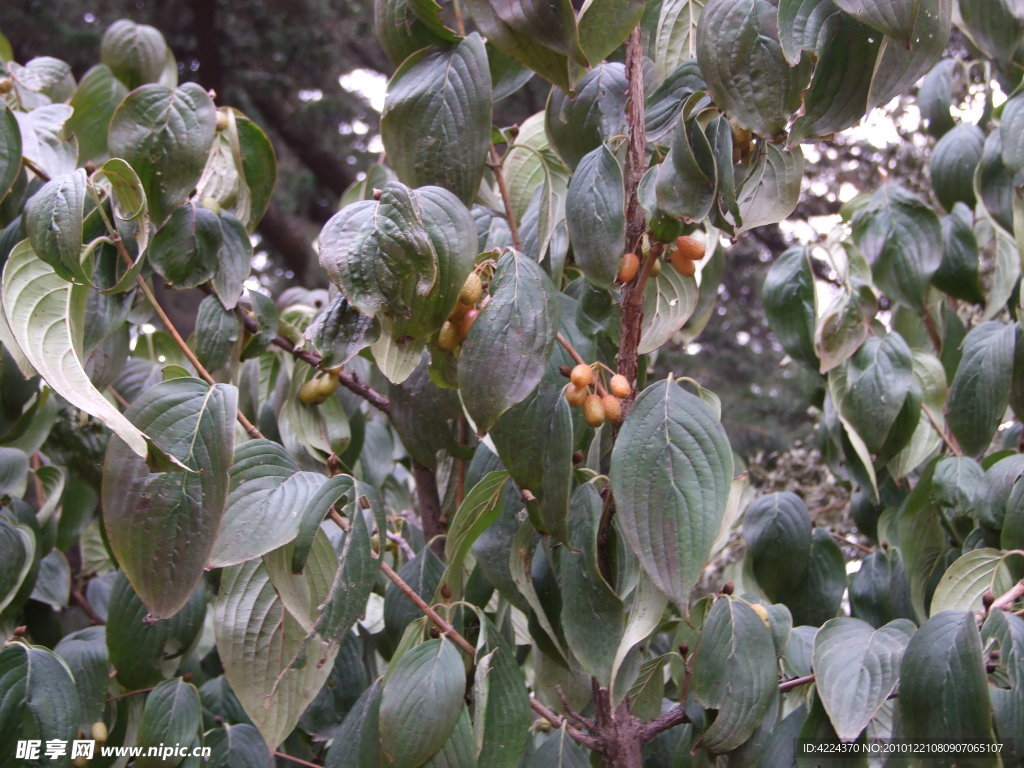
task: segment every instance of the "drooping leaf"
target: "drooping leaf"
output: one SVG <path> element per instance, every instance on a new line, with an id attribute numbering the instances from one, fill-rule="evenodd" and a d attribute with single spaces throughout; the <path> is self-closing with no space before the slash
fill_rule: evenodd
<path id="1" fill-rule="evenodd" d="M 110 589 L 106 629 L 106 640 L 110 663 L 116 671 L 118 681 L 128 690 L 151 686 L 174 673 L 181 664 L 186 653 L 193 645 L 202 629 L 207 605 L 206 590 L 202 588 L 195 591 L 183 609 L 170 618 L 153 621 L 149 620 L 149 611 L 132 589 L 123 572 L 118 572 Z"/>
<path id="2" fill-rule="evenodd" d="M 562 91 L 552 90 L 545 112 L 545 125 L 548 139 L 552 147 L 568 168 L 574 169 L 584 156 L 598 147 L 603 141 L 625 132 L 625 109 L 628 86 L 624 66 L 618 62 L 602 62 L 589 71 L 579 82 L 575 95 L 571 97 Z"/>
<path id="3" fill-rule="evenodd" d="M 813 657 L 816 689 L 839 739 L 855 740 L 884 703 L 899 681 L 899 667 L 903 653 L 915 630 L 913 623 L 905 619 L 898 619 L 878 629 L 863 621 L 853 618 L 836 618 L 825 623 L 815 635 Z"/>
<path id="4" fill-rule="evenodd" d="M 716 600 L 704 622 L 694 661 L 692 691 L 705 707 L 717 710 L 717 715 L 701 736 L 701 744 L 714 753 L 726 752 L 740 745 L 750 737 L 776 693 L 775 651 L 771 633 L 757 613 L 745 601 L 732 597 L 724 597 Z"/>
<path id="5" fill-rule="evenodd" d="M 70 280 L 81 276 L 80 253 L 83 242 L 83 217 L 86 192 L 86 173 L 81 169 L 49 181 L 25 204 L 25 228 L 35 253 L 63 277 Z"/>
<path id="6" fill-rule="evenodd" d="M 208 759 L 211 768 L 266 768 L 271 762 L 271 754 L 266 744 L 256 728 L 247 723 L 232 724 L 224 723 L 222 727 L 204 734 L 204 745 L 210 747 L 211 753 Z"/>
<path id="7" fill-rule="evenodd" d="M 925 77 L 917 93 L 917 103 L 927 130 L 931 135 L 939 137 L 956 125 L 950 111 L 953 100 L 953 78 L 958 62 L 951 58 L 943 58 Z"/>
<path id="8" fill-rule="evenodd" d="M 882 337 L 869 337 L 848 362 L 845 396 L 840 404 L 840 411 L 862 438 L 872 453 L 879 453 L 910 391 L 913 380 L 913 360 L 910 348 L 899 334 L 894 331 Z M 914 413 L 914 424 L 918 414 Z"/>
<path id="9" fill-rule="evenodd" d="M 953 0 L 920 0 L 920 7 L 908 45 L 887 36 L 883 37 L 868 96 L 867 108 L 879 106 L 911 88 L 913 84 L 929 71 L 941 57 L 948 43 L 951 24 Z"/>
<path id="10" fill-rule="evenodd" d="M 184 606 L 199 582 L 212 550 L 227 498 L 227 481 L 232 452 L 237 390 L 229 385 L 210 386 L 197 379 L 183 378 L 164 381 L 142 393 L 127 411 L 126 416 L 147 431 L 151 431 L 161 449 L 181 462 L 186 471 L 153 472 L 120 438 L 111 438 L 104 461 L 102 497 L 104 524 L 111 547 L 133 587 L 154 616 L 162 619 L 173 615 Z"/>
<path id="11" fill-rule="evenodd" d="M 973 218 L 971 210 L 964 203 L 956 203 L 950 214 L 942 218 L 943 254 L 942 261 L 932 280 L 933 285 L 953 297 L 979 304 L 985 301 L 979 278 L 979 261 L 978 244 L 973 231 Z"/>
<path id="12" fill-rule="evenodd" d="M 323 474 L 299 470 L 280 444 L 264 439 L 255 439 L 242 444 L 235 452 L 229 475 L 231 484 L 222 523 L 209 559 L 211 567 L 235 565 L 263 555 L 293 540 L 298 532 L 302 510 L 327 479 Z"/>
<path id="13" fill-rule="evenodd" d="M 153 219 L 159 225 L 186 200 L 199 179 L 214 139 L 216 118 L 214 105 L 207 92 L 195 83 L 188 83 L 174 90 L 162 85 L 144 85 L 131 92 L 118 108 L 111 119 L 108 142 L 111 155 L 123 158 L 136 170 L 143 184 Z"/>
<path id="14" fill-rule="evenodd" d="M 105 64 L 99 64 L 88 70 L 82 78 L 70 102 L 74 112 L 66 124 L 66 130 L 77 136 L 79 147 L 79 161 L 84 162 L 98 159 L 107 154 L 109 124 L 114 111 L 127 94 L 128 89 L 123 82 L 114 75 L 110 67 Z"/>
<path id="15" fill-rule="evenodd" d="M 801 498 L 790 492 L 763 495 L 749 506 L 743 516 L 743 535 L 757 584 L 772 602 L 778 602 L 801 583 L 810 560 L 811 536 L 811 522 L 807 508 Z"/>
<path id="16" fill-rule="evenodd" d="M 81 716 L 80 722 L 83 726 L 90 725 L 102 718 L 107 692 L 109 670 L 110 666 L 105 638 L 106 630 L 101 626 L 92 626 L 65 635 L 55 647 L 54 652 L 67 664 L 74 678 Z"/>
<path id="17" fill-rule="evenodd" d="M 16 523 L 6 517 L 0 517 L 0 546 L 6 555 L 0 569 L 0 611 L 4 610 L 22 594 L 27 579 L 36 562 L 36 539 L 31 528 L 26 525 Z"/>
<path id="18" fill-rule="evenodd" d="M 578 19 L 578 31 L 580 47 L 588 62 L 597 63 L 609 56 L 625 42 L 631 31 L 640 20 L 645 10 L 646 0 L 597 0 L 583 9 Z"/>
<path id="19" fill-rule="evenodd" d="M 1000 595 L 1012 586 L 1013 580 L 1003 554 L 1000 550 L 989 548 L 971 550 L 956 560 L 943 574 L 935 589 L 929 609 L 932 616 L 948 610 L 965 611 L 981 610 L 983 606 L 982 599 L 984 594 L 989 591 L 994 595 Z"/>
<path id="20" fill-rule="evenodd" d="M 176 208 L 154 237 L 149 252 L 149 260 L 160 275 L 180 289 L 191 288 L 206 282 L 214 276 L 218 267 L 218 257 L 223 237 L 220 221 L 218 215 L 204 207 L 189 203 Z"/>
<path id="21" fill-rule="evenodd" d="M 1008 403 L 1012 377 L 1015 336 L 1015 327 L 991 321 L 977 326 L 969 332 L 963 343 L 963 354 L 949 393 L 947 420 L 961 447 L 967 455 L 977 456 L 986 449 L 1005 412 Z"/>
<path id="22" fill-rule="evenodd" d="M 790 591 L 783 601 L 790 610 L 795 625 L 820 625 L 837 615 L 846 585 L 845 561 L 841 550 L 831 535 L 823 528 L 815 528 L 812 534 L 809 562 L 802 582 L 798 587 Z"/>
<path id="23" fill-rule="evenodd" d="M 689 593 L 700 574 L 717 534 L 726 506 L 733 467 L 732 456 L 724 431 L 708 405 L 670 379 L 649 386 L 635 401 L 621 429 L 611 457 L 611 480 L 617 508 L 616 520 L 623 535 L 654 582 L 683 610 L 688 605 Z"/>
<path id="24" fill-rule="evenodd" d="M 171 54 L 161 33 L 154 27 L 143 24 L 138 24 L 126 19 L 120 19 L 109 26 L 103 36 L 101 43 L 100 56 L 102 61 L 129 90 L 147 83 L 155 83 L 159 81 Z"/>
<path id="25" fill-rule="evenodd" d="M 614 284 L 623 250 L 626 230 L 625 205 L 622 170 L 618 160 L 608 147 L 604 144 L 581 159 L 570 181 L 566 201 L 566 221 L 576 260 L 586 278 L 599 287 L 611 289 Z"/>
<path id="26" fill-rule="evenodd" d="M 74 693 L 74 679 L 58 657 L 45 648 L 13 642 L 0 651 L 0 689 L 5 693 L 0 699 L 0 719 L 6 726 L 0 733 L 0 749 L 14 762 L 18 740 L 37 740 L 41 742 L 60 740 L 67 744 L 76 737 L 80 721 L 80 711 L 77 697 Z M 69 752 L 55 760 L 40 749 L 36 759 L 16 760 L 22 765 L 32 768 L 57 765 L 70 766 Z"/>
<path id="27" fill-rule="evenodd" d="M 809 77 L 809 66 L 791 67 L 784 57 L 778 38 L 775 5 L 767 0 L 709 0 L 701 14 L 697 30 L 697 58 L 715 103 L 722 108 L 741 125 L 761 136 L 773 138 L 785 129 L 788 118 L 800 105 L 800 97 Z"/>
<path id="28" fill-rule="evenodd" d="M 651 55 L 656 65 L 659 79 L 664 79 L 685 61 L 695 59 L 697 54 L 696 43 L 698 21 L 705 4 L 705 0 L 662 0 L 656 30 L 653 37 Z"/>
<path id="29" fill-rule="evenodd" d="M 447 564 L 443 582 L 451 587 L 453 581 L 458 589 L 452 589 L 456 600 L 461 593 L 461 572 L 465 558 L 475 540 L 493 523 L 501 509 L 501 502 L 509 477 L 508 471 L 494 471 L 488 473 L 470 489 L 451 520 L 447 537 L 445 541 L 445 557 Z"/>
<path id="30" fill-rule="evenodd" d="M 201 711 L 199 695 L 195 687 L 179 678 L 161 682 L 147 695 L 138 730 L 137 743 L 146 748 L 167 745 L 198 745 L 199 732 L 201 721 Z M 156 768 L 165 764 L 161 757 L 144 754 L 135 761 L 139 768 Z"/>
<path id="31" fill-rule="evenodd" d="M 436 185 L 448 189 L 467 204 L 473 200 L 479 187 L 489 146 L 491 115 L 491 85 L 483 39 L 473 33 L 452 49 L 426 49 L 406 60 L 390 81 L 381 121 L 381 133 L 391 163 L 402 180 L 413 187 Z"/>
<path id="32" fill-rule="evenodd" d="M 78 342 L 82 337 L 87 295 L 85 287 L 66 282 L 47 264 L 37 256 L 28 241 L 24 240 L 15 247 L 8 257 L 3 273 L 2 304 L 8 325 L 22 353 L 53 389 L 70 403 L 104 422 L 141 458 L 148 453 L 147 436 L 134 425 L 95 388 L 85 371 Z"/>
<path id="33" fill-rule="evenodd" d="M 906 45 L 910 44 L 918 16 L 922 11 L 922 0 L 833 0 L 841 9 L 868 26 Z"/>
<path id="34" fill-rule="evenodd" d="M 357 354 L 375 341 L 379 335 L 379 326 L 369 317 L 350 305 L 343 295 L 338 294 L 318 317 L 308 333 L 321 357 L 322 365 L 329 367 L 345 364 Z"/>
<path id="35" fill-rule="evenodd" d="M 804 161 L 802 152 L 797 148 L 791 150 L 777 147 L 773 144 L 768 144 L 763 155 L 756 161 L 736 191 L 736 199 L 742 224 L 737 231 L 746 231 L 755 227 L 776 223 L 788 217 L 795 208 L 799 200 Z"/>
<path id="36" fill-rule="evenodd" d="M 692 315 L 698 301 L 698 291 L 694 278 L 681 275 L 674 269 L 664 269 L 658 276 L 649 278 L 645 287 L 641 336 L 637 349 L 639 354 L 648 354 L 664 345 L 682 328 Z"/>
<path id="37" fill-rule="evenodd" d="M 501 414 L 527 397 L 543 377 L 558 327 L 558 307 L 554 285 L 538 264 L 515 252 L 508 252 L 500 258 L 490 287 L 491 297 L 471 327 L 458 362 L 459 391 L 468 414 L 472 419 L 478 434 L 484 434 L 492 428 Z"/>
<path id="38" fill-rule="evenodd" d="M 443 746 L 455 727 L 461 713 L 465 682 L 462 660 L 456 647 L 444 638 L 425 642 L 406 652 L 390 669 L 382 691 L 379 718 L 382 764 L 396 768 L 416 768 Z"/>
<path id="39" fill-rule="evenodd" d="M 936 739 L 944 741 L 989 741 L 993 739 L 991 705 L 989 697 L 980 637 L 973 613 L 962 611 L 946 611 L 932 617 L 919 628 L 906 648 L 900 667 L 900 689 L 897 703 L 904 737 L 910 739 Z"/>
<path id="40" fill-rule="evenodd" d="M 981 129 L 974 125 L 966 123 L 961 123 L 943 135 L 936 144 L 932 153 L 930 167 L 932 186 L 940 203 L 951 212 L 956 203 L 961 202 L 973 209 L 975 202 L 973 185 L 975 170 L 981 158 L 985 136 Z"/>
<path id="41" fill-rule="evenodd" d="M 990 612 L 982 627 L 982 640 L 986 645 L 995 642 L 1000 652 L 998 674 L 1002 673 L 1009 684 L 1008 689 L 995 684 L 989 687 L 997 737 L 1004 739 L 1019 739 L 1024 737 L 1024 719 L 1020 716 L 1024 709 L 1024 619 L 1009 612 L 998 610 Z"/>
<path id="42" fill-rule="evenodd" d="M 1009 99 L 1004 105 L 1000 123 L 1000 134 L 1002 138 L 1002 159 L 1007 168 L 1014 173 L 1024 168 L 1024 139 L 1021 134 L 1024 129 L 1024 95 L 1018 94 Z"/>
<path id="43" fill-rule="evenodd" d="M 227 677 L 245 710 L 272 750 L 290 733 L 331 672 L 338 645 L 317 635 L 310 636 L 316 608 L 324 601 L 336 569 L 335 553 L 322 533 L 313 549 L 305 570 L 301 575 L 290 574 L 290 553 L 282 549 L 274 553 L 274 573 L 281 582 L 280 588 L 271 581 L 269 564 L 257 559 L 223 569 L 219 593 L 214 604 L 214 626 L 217 648 Z M 286 603 L 282 593 L 297 596 Z"/>
<path id="44" fill-rule="evenodd" d="M 17 176 L 21 168 L 22 140 L 17 120 L 5 102 L 0 107 L 0 202 L 4 198 Z"/>
<path id="45" fill-rule="evenodd" d="M 1024 17 L 1019 6 L 1009 0 L 992 0 L 985 3 L 961 3 L 959 10 L 961 26 L 971 39 L 988 57 L 996 60 L 1002 64 L 1006 64 L 1019 54 L 1019 48 L 1024 32 Z"/>
<path id="46" fill-rule="evenodd" d="M 374 0 L 374 31 L 379 44 L 393 64 L 398 66 L 411 54 L 433 45 L 441 45 L 445 40 L 416 16 L 408 0 Z"/>
<path id="47" fill-rule="evenodd" d="M 786 251 L 778 257 L 766 275 L 761 296 L 766 315 L 774 333 L 789 356 L 816 369 L 819 365 L 814 346 L 814 339 L 816 319 L 814 299 L 814 281 L 807 251 L 803 248 L 794 248 Z"/>
<path id="48" fill-rule="evenodd" d="M 857 211 L 853 219 L 853 236 L 860 250 L 870 263 L 875 283 L 891 298 L 920 311 L 924 305 L 926 288 L 941 262 L 942 246 L 940 222 L 934 212 L 915 196 L 894 183 L 886 183 L 871 196 L 869 204 Z"/>

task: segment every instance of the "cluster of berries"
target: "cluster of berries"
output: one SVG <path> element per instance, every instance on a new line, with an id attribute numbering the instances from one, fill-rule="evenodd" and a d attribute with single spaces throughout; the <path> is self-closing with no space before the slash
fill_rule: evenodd
<path id="1" fill-rule="evenodd" d="M 621 399 L 629 396 L 632 390 L 627 378 L 620 374 L 612 375 L 606 387 L 602 382 L 595 379 L 594 367 L 580 362 L 569 373 L 570 383 L 566 386 L 565 395 L 567 402 L 574 407 L 582 407 L 585 419 L 590 426 L 596 428 L 606 421 L 619 422 L 623 416 Z M 595 391 L 591 391 L 592 384 Z"/>
<path id="2" fill-rule="evenodd" d="M 693 237 L 683 235 L 676 238 L 675 246 L 670 258 L 672 264 L 678 273 L 684 276 L 693 276 L 697 270 L 695 262 L 704 258 L 705 254 L 704 246 Z M 634 279 L 639 271 L 640 265 L 640 258 L 634 252 L 628 252 L 621 258 L 616 282 L 625 283 Z M 652 277 L 656 277 L 661 271 L 661 263 L 660 259 L 654 259 L 650 273 Z"/>

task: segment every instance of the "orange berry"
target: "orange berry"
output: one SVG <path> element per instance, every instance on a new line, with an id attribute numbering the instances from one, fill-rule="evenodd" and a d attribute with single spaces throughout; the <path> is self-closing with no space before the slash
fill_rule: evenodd
<path id="1" fill-rule="evenodd" d="M 581 363 L 575 366 L 572 370 L 570 376 L 572 383 L 579 387 L 587 387 L 593 382 L 594 376 L 593 370 L 590 366 Z"/>
<path id="2" fill-rule="evenodd" d="M 565 396 L 567 401 L 571 406 L 576 407 L 583 405 L 589 394 L 589 387 L 578 387 L 574 384 L 569 383 L 565 390 Z"/>
<path id="3" fill-rule="evenodd" d="M 696 266 L 695 262 L 685 256 L 681 250 L 675 250 L 672 256 L 672 264 L 676 271 L 683 276 L 693 276 L 696 271 Z"/>
<path id="4" fill-rule="evenodd" d="M 623 398 L 628 397 L 631 393 L 631 387 L 627 378 L 621 374 L 614 374 L 610 380 L 609 387 L 612 394 L 619 398 Z"/>
<path id="5" fill-rule="evenodd" d="M 438 338 L 438 346 L 445 351 L 454 351 L 458 346 L 460 342 L 458 329 L 452 321 L 445 321 L 440 330 Z"/>
<path id="6" fill-rule="evenodd" d="M 604 411 L 605 419 L 616 423 L 622 420 L 622 403 L 614 394 L 606 394 L 601 399 Z"/>
<path id="7" fill-rule="evenodd" d="M 639 270 L 640 264 L 639 257 L 634 253 L 630 252 L 623 255 L 620 261 L 619 269 L 617 277 L 617 281 L 621 283 L 625 283 L 634 279 Z"/>
<path id="8" fill-rule="evenodd" d="M 481 311 L 475 309 L 471 309 L 457 321 L 457 327 L 459 343 L 464 342 L 467 337 L 473 323 Z"/>
<path id="9" fill-rule="evenodd" d="M 595 394 L 591 394 L 586 397 L 583 406 L 584 418 L 589 425 L 595 428 L 600 426 L 605 420 L 605 409 L 601 397 Z"/>
<path id="10" fill-rule="evenodd" d="M 692 237 L 683 235 L 676 238 L 676 249 L 689 259 L 698 261 L 704 258 L 705 253 L 705 249 L 701 242 Z"/>

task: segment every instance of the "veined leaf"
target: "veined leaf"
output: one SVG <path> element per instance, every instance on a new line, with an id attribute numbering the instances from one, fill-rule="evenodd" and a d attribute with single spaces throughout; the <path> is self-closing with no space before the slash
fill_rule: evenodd
<path id="1" fill-rule="evenodd" d="M 569 183 L 566 201 L 566 221 L 576 260 L 587 279 L 599 287 L 611 289 L 614 284 L 623 250 L 626 230 L 625 203 L 622 169 L 616 157 L 607 146 L 603 144 L 581 159 Z"/>
<path id="2" fill-rule="evenodd" d="M 621 429 L 611 457 L 611 480 L 617 508 L 617 525 L 655 584 L 684 611 L 688 605 L 689 593 L 703 569 L 725 511 L 733 469 L 732 454 L 723 429 L 708 405 L 670 379 L 650 386 L 637 398 Z"/>
<path id="3" fill-rule="evenodd" d="M 86 190 L 86 174 L 80 169 L 49 181 L 25 204 L 25 228 L 30 242 L 37 255 L 49 264 L 63 277 L 69 280 L 82 277 L 80 258 L 83 236 L 83 219 Z"/>
<path id="4" fill-rule="evenodd" d="M 769 270 L 762 287 L 762 303 L 771 327 L 787 354 L 794 359 L 816 368 L 820 365 L 814 348 L 814 339 L 816 320 L 814 293 L 814 281 L 807 250 L 803 248 L 792 248 L 780 255 Z"/>
<path id="5" fill-rule="evenodd" d="M 186 745 L 198 744 L 201 721 L 201 706 L 198 692 L 194 686 L 177 678 L 162 682 L 147 695 L 136 739 L 139 745 L 145 747 L 158 747 L 165 744 Z M 139 768 L 157 768 L 165 764 L 162 758 L 143 754 L 135 761 Z"/>
<path id="6" fill-rule="evenodd" d="M 24 240 L 13 249 L 4 268 L 2 292 L 4 313 L 11 331 L 22 353 L 53 389 L 73 405 L 104 422 L 140 457 L 145 457 L 148 451 L 147 436 L 134 425 L 93 386 L 83 366 L 80 349 L 88 291 L 85 287 L 66 282 L 47 264 L 37 256 L 28 240 Z"/>
<path id="7" fill-rule="evenodd" d="M 959 364 L 949 393 L 947 420 L 961 447 L 967 455 L 977 456 L 986 449 L 1007 407 L 1011 386 L 1015 339 L 1015 326 L 990 321 L 977 326 L 969 332 L 963 343 L 963 356 Z"/>
<path id="8" fill-rule="evenodd" d="M 664 269 L 658 276 L 649 278 L 645 288 L 641 334 L 638 350 L 638 354 L 647 354 L 656 350 L 666 343 L 682 328 L 692 315 L 698 300 L 698 289 L 694 279 L 680 274 L 674 269 Z"/>
<path id="9" fill-rule="evenodd" d="M 237 390 L 228 384 L 211 386 L 197 379 L 183 378 L 164 381 L 140 394 L 125 415 L 154 434 L 159 447 L 186 467 L 186 471 L 154 472 L 119 437 L 110 439 L 104 463 L 102 497 L 104 524 L 111 547 L 133 587 L 156 618 L 172 616 L 185 605 L 200 580 L 213 547 L 227 496 L 227 474 L 232 452 Z"/>

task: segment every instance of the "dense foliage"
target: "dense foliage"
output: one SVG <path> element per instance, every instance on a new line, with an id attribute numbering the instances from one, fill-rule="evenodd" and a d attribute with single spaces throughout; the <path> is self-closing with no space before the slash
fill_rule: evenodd
<path id="1" fill-rule="evenodd" d="M 980 751 L 940 764 L 1020 765 L 1018 753 L 985 747 L 1024 740 L 1024 428 L 1024 344 L 1019 326 L 1024 154 L 1024 14 L 1007 0 L 707 0 L 467 3 L 464 9 L 414 0 L 377 0 L 375 28 L 394 67 L 380 124 L 388 159 L 350 188 L 317 239 L 320 264 L 334 287 L 326 304 L 299 290 L 268 297 L 250 279 L 253 231 L 272 200 L 277 160 L 262 128 L 194 83 L 178 85 L 175 58 L 157 29 L 120 20 L 104 34 L 99 63 L 77 80 L 65 62 L 43 56 L 19 65 L 0 37 L 0 344 L 0 762 L 27 765 L 71 765 L 72 755 L 24 754 L 25 741 L 210 748 L 210 765 L 469 766 L 817 765 L 797 740 L 972 740 Z M 924 78 L 916 100 L 934 141 L 928 195 L 887 179 L 845 205 L 840 235 L 780 255 L 763 283 L 763 305 L 790 363 L 820 379 L 821 453 L 853 492 L 849 513 L 867 545 L 839 541 L 795 493 L 754 494 L 721 426 L 721 401 L 692 377 L 648 378 L 662 349 L 713 324 L 731 239 L 786 218 L 798 203 L 805 168 L 800 144 L 824 142 Z M 546 107 L 516 127 L 494 126 L 495 104 L 540 77 L 552 84 Z M 707 564 L 739 529 L 745 557 L 715 594 L 694 593 Z M 202 292 L 193 335 L 181 337 L 154 289 Z M 201 757 L 106 756 L 97 751 L 88 765 L 199 765 Z M 983 91 L 986 109 L 968 123 L 960 96 L 971 81 Z M 954 29 L 965 41 L 966 58 L 942 58 Z"/>

